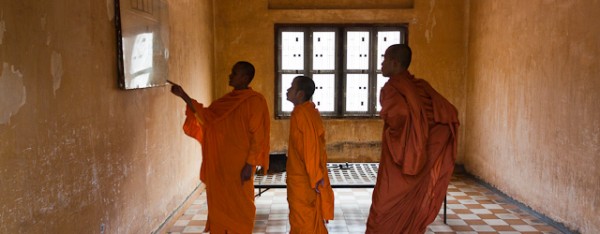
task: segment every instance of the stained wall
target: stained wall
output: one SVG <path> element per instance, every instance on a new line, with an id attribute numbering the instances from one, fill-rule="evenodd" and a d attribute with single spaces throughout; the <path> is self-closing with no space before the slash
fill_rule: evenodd
<path id="1" fill-rule="evenodd" d="M 600 104 L 600 29 L 595 22 L 600 21 L 600 1 L 510 1 L 470 1 L 468 64 L 467 114 L 464 164 L 467 170 L 535 210 L 581 233 L 600 233 Z"/>
<path id="2" fill-rule="evenodd" d="M 257 75 L 252 87 L 266 95 L 270 111 L 274 110 L 274 23 L 409 23 L 409 43 L 415 52 L 411 72 L 427 80 L 458 107 L 462 124 L 459 160 L 472 173 L 536 210 L 583 233 L 600 233 L 599 209 L 600 185 L 599 155 L 600 109 L 597 104 L 599 99 L 599 30 L 593 23 L 600 13 L 599 1 L 475 1 L 457 0 L 371 1 L 367 8 L 356 7 L 356 1 L 330 4 L 310 0 L 296 1 L 291 5 L 279 0 L 237 1 L 212 1 L 170 0 L 171 40 L 170 79 L 180 83 L 199 101 L 208 102 L 230 90 L 226 81 L 231 65 L 237 60 L 249 60 L 257 66 Z M 156 229 L 199 184 L 197 177 L 200 161 L 198 144 L 181 133 L 183 102 L 170 95 L 167 86 L 126 92 L 116 87 L 115 41 L 112 0 L 74 1 L 59 0 L 50 2 L 0 0 L 0 180 L 0 232 L 58 232 L 146 233 Z M 377 161 L 382 122 L 375 119 L 326 119 L 329 159 L 340 161 Z M 288 120 L 272 120 L 272 153 L 287 149 Z"/>
<path id="3" fill-rule="evenodd" d="M 181 128 L 184 117 L 184 103 L 170 94 L 168 86 L 126 91 L 117 88 L 116 51 L 113 0 L 71 1 L 64 0 L 46 1 L 22 1 L 0 0 L 0 233 L 148 233 L 157 229 L 167 218 L 199 185 L 200 148 L 197 142 L 183 135 Z M 169 0 L 171 37 L 169 78 L 187 87 L 190 94 L 202 101 L 211 100 L 213 65 L 213 32 L 212 1 Z"/>
<path id="4" fill-rule="evenodd" d="M 227 77 L 233 64 L 240 60 L 247 60 L 254 64 L 257 71 L 252 87 L 266 96 L 270 111 L 274 113 L 275 83 L 275 46 L 274 23 L 338 24 L 377 23 L 408 23 L 408 41 L 414 52 L 413 63 L 410 70 L 417 76 L 428 80 L 459 109 L 461 121 L 465 119 L 466 95 L 464 91 L 466 87 L 465 73 L 466 65 L 466 0 L 443 1 L 409 0 L 398 1 L 380 0 L 363 4 L 358 1 L 331 1 L 327 2 L 307 0 L 297 1 L 264 0 L 248 1 L 220 0 L 215 2 L 215 82 L 214 93 L 216 98 L 231 90 L 227 85 Z M 328 152 L 330 161 L 372 162 L 379 159 L 382 122 L 377 119 L 324 119 Z M 285 152 L 287 147 L 289 120 L 272 119 L 271 150 L 275 152 Z M 462 155 L 462 141 L 459 154 Z"/>

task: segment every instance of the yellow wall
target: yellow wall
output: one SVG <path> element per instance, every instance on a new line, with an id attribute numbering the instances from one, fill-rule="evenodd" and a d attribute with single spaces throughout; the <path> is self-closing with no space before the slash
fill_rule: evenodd
<path id="1" fill-rule="evenodd" d="M 232 65 L 239 60 L 247 60 L 254 64 L 257 71 L 252 87 L 265 95 L 272 113 L 274 108 L 274 86 L 275 82 L 274 65 L 274 23 L 409 23 L 409 43 L 414 52 L 413 63 L 410 70 L 417 76 L 428 80 L 459 109 L 463 121 L 466 107 L 465 81 L 466 47 L 466 4 L 464 0 L 442 1 L 433 1 L 419 0 L 402 2 L 394 7 L 388 8 L 390 0 L 371 1 L 369 7 L 374 9 L 355 9 L 355 1 L 351 1 L 347 10 L 324 5 L 328 9 L 314 9 L 320 5 L 311 0 L 295 1 L 290 5 L 281 7 L 285 1 L 273 0 L 241 1 L 221 0 L 215 2 L 215 34 L 216 40 L 215 49 L 215 97 L 219 97 L 231 90 L 226 81 Z M 324 120 L 330 161 L 379 161 L 382 122 L 376 119 L 358 120 L 354 119 L 344 120 Z M 287 147 L 289 120 L 273 120 L 271 135 L 271 151 L 276 152 L 285 152 Z M 268 9 L 270 3 L 278 9 Z M 404 8 L 405 5 L 415 5 L 411 8 Z M 381 10 L 374 3 L 381 3 Z M 300 3 L 305 2 L 304 7 Z"/>
<path id="2" fill-rule="evenodd" d="M 0 233 L 100 233 L 103 224 L 105 233 L 148 233 L 156 229 L 184 200 L 200 184 L 197 176 L 200 162 L 198 143 L 182 134 L 184 103 L 170 94 L 168 86 L 126 91 L 117 89 L 114 17 L 112 0 L 76 1 L 61 0 L 45 1 L 23 1 L 1 0 L 0 25 L 0 195 Z M 180 82 L 200 101 L 210 101 L 212 80 L 202 77 L 213 77 L 213 32 L 212 1 L 170 0 L 171 40 L 170 79 Z"/>
<path id="3" fill-rule="evenodd" d="M 600 19 L 600 1 L 548 1 L 534 0 L 528 1 L 512 0 L 508 1 L 471 1 L 469 36 L 468 100 L 464 165 L 468 171 L 490 183 L 507 194 L 555 220 L 566 224 L 569 228 L 585 233 L 600 233 L 600 77 L 600 27 L 596 24 Z"/>
<path id="4" fill-rule="evenodd" d="M 458 160 L 471 172 L 518 200 L 581 233 L 600 233 L 600 169 L 600 110 L 597 103 L 600 98 L 600 58 L 600 29 L 593 24 L 600 14 L 599 1 L 499 1 L 437 0 L 370 1 L 368 9 L 357 9 L 355 0 L 340 1 L 330 5 L 314 0 L 300 0 L 289 6 L 282 0 L 235 1 L 231 0 L 169 0 L 171 38 L 169 79 L 182 84 L 191 96 L 205 103 L 228 92 L 227 79 L 232 63 L 245 59 L 255 64 L 257 72 L 253 87 L 266 96 L 271 112 L 274 108 L 274 23 L 409 23 L 409 43 L 415 52 L 411 72 L 428 80 L 459 109 L 462 125 Z M 170 94 L 167 86 L 129 91 L 119 90 L 116 85 L 115 34 L 111 0 L 75 1 L 20 1 L 0 0 L 0 173 L 0 233 L 98 233 L 103 224 L 105 233 L 147 233 L 156 229 L 198 185 L 199 145 L 182 134 L 183 102 Z M 329 119 L 325 121 L 330 161 L 373 161 L 378 160 L 382 122 L 376 119 L 359 120 Z M 283 152 L 287 147 L 289 120 L 272 120 L 272 152 Z"/>

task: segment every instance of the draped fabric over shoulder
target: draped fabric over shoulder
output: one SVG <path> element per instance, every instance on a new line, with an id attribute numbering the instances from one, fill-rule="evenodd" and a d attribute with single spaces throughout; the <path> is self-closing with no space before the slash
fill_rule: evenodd
<path id="1" fill-rule="evenodd" d="M 288 201 L 290 209 L 289 217 L 291 228 L 290 233 L 305 233 L 309 234 L 318 233 L 328 233 L 323 220 L 333 220 L 334 210 L 334 200 L 333 193 L 328 176 L 326 164 L 327 162 L 327 155 L 325 149 L 325 139 L 324 130 L 321 118 L 318 111 L 315 107 L 314 103 L 308 101 L 295 107 L 292 113 L 290 123 L 290 135 L 288 147 L 288 156 L 286 168 L 287 174 L 287 187 Z M 319 186 L 320 193 L 315 192 L 315 185 L 322 179 L 324 184 Z"/>
<path id="2" fill-rule="evenodd" d="M 240 233 L 251 233 L 254 225 L 255 212 L 253 179 L 242 183 L 240 174 L 246 163 L 263 167 L 265 172 L 268 166 L 270 123 L 270 118 L 266 101 L 262 95 L 250 89 L 232 91 L 214 102 L 207 108 L 194 100 L 193 101 L 197 114 L 197 118 L 188 106 L 186 113 L 186 118 L 183 128 L 186 134 L 198 140 L 202 145 L 202 152 L 203 158 L 200 173 L 200 180 L 206 184 L 208 211 L 208 220 L 207 227 L 215 226 L 211 233 L 223 229 L 229 232 Z"/>
<path id="3" fill-rule="evenodd" d="M 376 186 L 373 191 L 372 204 L 367 223 L 367 233 L 424 233 L 427 227 L 435 218 L 438 213 L 444 199 L 453 170 L 456 156 L 457 144 L 458 117 L 456 108 L 435 90 L 424 80 L 416 78 L 406 71 L 398 75 L 391 77 L 381 90 L 380 100 L 382 108 L 380 115 L 384 122 L 382 141 L 382 150 Z"/>

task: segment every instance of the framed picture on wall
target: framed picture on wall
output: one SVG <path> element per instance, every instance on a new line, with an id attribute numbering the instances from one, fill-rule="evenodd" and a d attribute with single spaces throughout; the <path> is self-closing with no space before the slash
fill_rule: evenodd
<path id="1" fill-rule="evenodd" d="M 135 89 L 159 86 L 166 84 L 169 68 L 168 69 L 169 49 L 169 32 L 168 9 L 167 0 L 115 0 L 115 18 L 117 49 L 118 86 L 123 89 Z"/>

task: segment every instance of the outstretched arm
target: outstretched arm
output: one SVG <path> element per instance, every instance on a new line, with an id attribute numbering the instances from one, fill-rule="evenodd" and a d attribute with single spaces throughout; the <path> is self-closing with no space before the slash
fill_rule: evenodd
<path id="1" fill-rule="evenodd" d="M 195 113 L 196 113 L 196 110 L 193 104 L 192 100 L 189 96 L 180 85 L 177 84 L 170 81 L 168 81 L 171 85 L 172 83 L 171 92 L 177 96 L 181 97 L 190 109 Z"/>
<path id="2" fill-rule="evenodd" d="M 168 83 L 172 85 L 171 90 L 172 93 L 182 98 L 186 104 L 188 108 L 188 111 L 191 111 L 191 113 L 194 117 L 198 125 L 203 125 L 204 123 L 200 117 L 199 114 L 196 109 L 194 102 L 189 96 L 183 89 L 181 86 L 171 81 L 167 80 Z M 187 118 L 185 122 L 188 122 Z M 186 134 L 188 134 L 189 135 L 187 131 Z M 188 126 L 188 124 L 185 125 Z M 185 127 L 184 130 L 186 129 Z"/>

